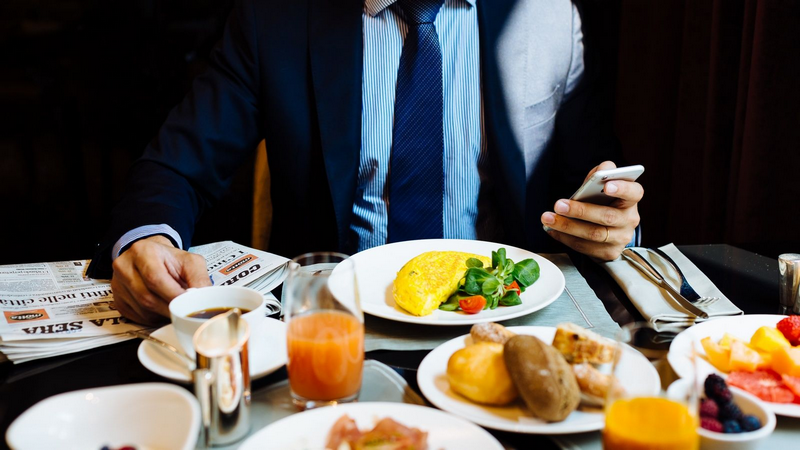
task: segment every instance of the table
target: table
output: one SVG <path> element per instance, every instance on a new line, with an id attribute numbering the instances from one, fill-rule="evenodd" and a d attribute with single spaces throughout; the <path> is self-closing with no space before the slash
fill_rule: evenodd
<path id="1" fill-rule="evenodd" d="M 95 387 L 144 382 L 169 382 L 143 368 L 135 355 L 140 341 L 134 340 L 84 352 L 17 365 L 7 362 L 0 364 L 0 429 L 5 430 L 17 416 L 42 399 L 64 392 Z M 776 260 L 724 244 L 677 246 L 691 260 L 739 307 L 747 314 L 777 314 L 778 296 L 778 264 Z M 604 269 L 582 255 L 570 254 L 573 261 L 615 321 L 622 325 L 642 318 L 622 291 Z M 377 360 L 393 367 L 419 393 L 416 382 L 416 369 L 427 351 L 400 352 L 374 351 L 367 354 L 367 358 Z M 501 432 L 491 432 L 509 448 L 559 448 L 545 436 L 523 435 Z M 286 378 L 286 369 L 282 369 L 253 383 L 254 392 Z"/>

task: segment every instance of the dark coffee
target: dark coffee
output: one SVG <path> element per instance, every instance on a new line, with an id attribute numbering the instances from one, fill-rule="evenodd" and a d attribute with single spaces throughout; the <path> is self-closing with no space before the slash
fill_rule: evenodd
<path id="1" fill-rule="evenodd" d="M 197 311 L 189 314 L 186 316 L 192 318 L 207 319 L 221 314 L 236 308 L 232 307 L 218 307 Z M 251 311 L 243 308 L 238 308 L 240 309 L 242 316 L 243 315 Z"/>

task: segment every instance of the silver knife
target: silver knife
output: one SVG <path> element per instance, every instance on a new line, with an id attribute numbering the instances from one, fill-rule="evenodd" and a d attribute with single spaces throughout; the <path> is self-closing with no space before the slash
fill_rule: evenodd
<path id="1" fill-rule="evenodd" d="M 666 281 L 662 275 L 644 258 L 631 248 L 627 248 L 622 252 L 622 256 L 629 261 L 639 270 L 651 279 L 657 285 L 668 291 L 672 296 L 682 307 L 695 316 L 705 319 L 709 318 L 708 314 L 691 303 Z"/>

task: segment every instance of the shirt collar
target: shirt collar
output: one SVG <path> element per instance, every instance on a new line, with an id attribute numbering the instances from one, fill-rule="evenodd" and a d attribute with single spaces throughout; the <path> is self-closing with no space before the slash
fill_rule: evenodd
<path id="1" fill-rule="evenodd" d="M 365 0 L 365 8 L 367 12 L 370 16 L 374 17 L 393 4 L 397 2 L 397 0 Z M 473 8 L 478 0 L 460 0 L 465 2 Z"/>

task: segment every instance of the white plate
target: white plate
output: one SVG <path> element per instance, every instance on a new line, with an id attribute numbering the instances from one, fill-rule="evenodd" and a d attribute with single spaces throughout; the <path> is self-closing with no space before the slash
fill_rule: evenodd
<path id="1" fill-rule="evenodd" d="M 379 402 L 365 402 L 348 404 L 309 410 L 285 418 L 273 423 L 254 434 L 241 445 L 240 450 L 259 450 L 268 448 L 272 450 L 293 450 L 322 449 L 326 442 L 328 432 L 334 423 L 345 413 L 354 419 L 361 430 L 370 429 L 381 419 L 388 417 L 406 426 L 418 428 L 428 433 L 428 448 L 438 450 L 503 450 L 501 444 L 489 433 L 471 423 L 450 414 L 431 408 L 411 404 Z"/>
<path id="2" fill-rule="evenodd" d="M 286 323 L 266 317 L 263 329 L 251 335 L 251 342 L 249 347 L 250 367 L 251 378 L 256 379 L 270 374 L 286 364 L 287 359 L 286 346 Z M 188 383 L 192 380 L 190 371 L 186 363 L 177 356 L 155 344 L 148 341 L 142 341 L 138 349 L 137 355 L 141 363 L 149 370 L 161 376 L 175 381 Z M 160 339 L 176 347 L 181 348 L 173 326 L 169 324 L 153 332 L 152 336 Z"/>
<path id="3" fill-rule="evenodd" d="M 450 389 L 446 373 L 447 365 L 451 354 L 472 342 L 468 334 L 442 344 L 429 353 L 420 364 L 417 376 L 419 388 L 426 398 L 437 407 L 460 416 L 482 426 L 498 430 L 532 434 L 560 434 L 585 432 L 603 429 L 605 416 L 599 412 L 590 412 L 574 411 L 562 422 L 549 423 L 535 418 L 520 399 L 508 405 L 495 407 L 477 404 L 454 392 Z M 655 369 L 646 358 L 633 349 L 626 349 L 621 358 L 621 372 L 626 375 L 620 380 L 627 392 L 642 395 L 657 395 L 660 389 L 660 379 Z M 535 336 L 547 343 L 551 343 L 556 329 L 552 327 L 525 326 L 508 328 L 518 334 Z"/>
<path id="4" fill-rule="evenodd" d="M 705 351 L 699 341 L 708 336 L 715 342 L 722 338 L 724 334 L 728 333 L 745 341 L 749 342 L 754 332 L 762 326 L 768 326 L 775 327 L 780 320 L 786 317 L 782 315 L 741 315 L 739 316 L 723 317 L 709 320 L 693 326 L 678 334 L 671 344 L 667 358 L 673 369 L 680 378 L 692 377 L 692 366 L 689 358 L 693 343 L 698 354 L 705 355 Z M 775 414 L 791 417 L 800 417 L 800 405 L 763 402 Z M 715 368 L 704 358 L 697 358 L 697 367 L 699 379 L 704 380 L 710 373 L 718 373 L 725 376 Z"/>
<path id="5" fill-rule="evenodd" d="M 560 296 L 565 286 L 565 279 L 560 269 L 548 260 L 532 252 L 507 245 L 481 241 L 448 239 L 433 239 L 400 242 L 376 247 L 353 255 L 360 289 L 361 306 L 364 312 L 376 316 L 396 321 L 430 325 L 465 325 L 491 321 L 496 322 L 529 314 L 548 306 Z M 534 259 L 540 266 L 540 278 L 520 296 L 523 304 L 510 307 L 499 307 L 494 310 L 486 310 L 474 315 L 458 312 L 436 310 L 430 315 L 421 317 L 412 315 L 395 305 L 392 292 L 394 280 L 398 271 L 411 259 L 426 251 L 461 251 L 491 257 L 491 251 L 496 251 L 501 247 L 506 249 L 507 257 L 516 262 L 530 258 Z"/>
<path id="6" fill-rule="evenodd" d="M 6 439 L 9 446 L 17 450 L 36 449 L 99 449 L 106 445 L 116 449 L 127 444 L 141 450 L 154 449 L 194 449 L 200 425 L 200 409 L 194 396 L 183 388 L 165 383 L 142 383 L 82 390 L 55 395 L 39 402 L 27 410 L 14 421 L 7 431 Z"/>

